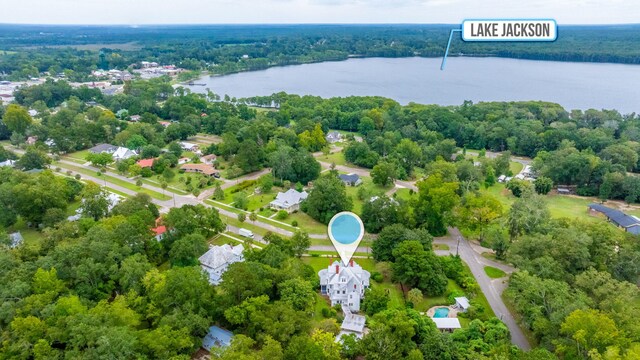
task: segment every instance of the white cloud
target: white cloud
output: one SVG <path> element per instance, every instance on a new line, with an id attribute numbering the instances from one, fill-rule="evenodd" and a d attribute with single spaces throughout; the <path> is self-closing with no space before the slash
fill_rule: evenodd
<path id="1" fill-rule="evenodd" d="M 226 23 L 457 23 L 466 18 L 536 17 L 555 18 L 560 24 L 593 23 L 630 23 L 639 21 L 638 0 L 537 0 L 523 1 L 501 0 L 287 0 L 111 0 L 0 0 L 0 23 L 51 23 L 96 24 Z"/>

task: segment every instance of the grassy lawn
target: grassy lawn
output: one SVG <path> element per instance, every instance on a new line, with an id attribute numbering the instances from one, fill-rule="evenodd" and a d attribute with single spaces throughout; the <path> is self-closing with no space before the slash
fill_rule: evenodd
<path id="1" fill-rule="evenodd" d="M 258 212 L 260 208 L 268 207 L 269 203 L 275 199 L 278 193 L 283 190 L 282 188 L 274 187 L 267 193 L 256 194 L 255 189 L 260 185 L 256 184 L 243 189 L 242 191 L 246 193 L 248 198 L 248 202 L 247 211 L 253 212 L 254 211 Z M 232 206 L 234 202 L 234 196 L 241 185 L 239 183 L 224 190 L 225 195 L 225 199 L 219 201 Z"/>
<path id="2" fill-rule="evenodd" d="M 329 300 L 321 295 L 320 295 L 319 291 L 317 292 L 316 293 L 316 301 L 314 309 L 314 323 L 318 323 L 326 318 L 322 315 L 323 308 L 324 309 L 331 309 Z"/>
<path id="3" fill-rule="evenodd" d="M 545 196 L 551 216 L 555 218 L 563 218 L 577 219 L 591 221 L 602 221 L 599 218 L 587 215 L 587 206 L 594 201 L 594 199 L 552 194 Z M 491 194 L 501 202 L 507 211 L 516 198 L 506 189 L 504 184 L 499 183 L 487 189 L 481 189 L 481 191 Z"/>
<path id="4" fill-rule="evenodd" d="M 19 217 L 16 223 L 8 228 L 7 227 L 6 233 L 9 234 L 16 232 L 20 232 L 24 239 L 24 244 L 22 245 L 30 249 L 35 250 L 39 249 L 43 238 L 43 234 L 34 228 L 28 227 L 26 221 L 21 217 Z"/>
<path id="5" fill-rule="evenodd" d="M 326 256 L 335 257 L 337 252 L 333 251 L 327 251 L 311 250 L 306 253 L 310 255 Z M 371 254 L 370 253 L 360 252 L 356 252 L 355 251 L 354 256 L 358 256 L 370 258 Z M 329 241 L 327 238 L 327 243 L 328 245 Z M 358 261 L 361 259 L 356 259 L 354 260 Z"/>
<path id="6" fill-rule="evenodd" d="M 195 189 L 202 191 L 214 187 L 222 182 L 211 177 L 196 173 L 180 173 L 178 169 L 173 169 L 175 176 L 171 180 L 167 182 L 168 186 L 167 190 L 171 190 L 172 186 L 177 194 L 189 194 Z M 160 181 L 164 180 L 166 181 L 162 175 L 154 175 L 153 177 L 147 178 L 142 178 L 143 182 L 153 186 L 160 187 Z M 203 187 L 199 186 L 202 181 Z M 210 181 L 211 185 L 208 185 Z"/>
<path id="7" fill-rule="evenodd" d="M 317 221 L 302 211 L 298 211 L 298 212 L 290 214 L 285 220 L 278 220 L 290 224 L 294 221 L 297 221 L 298 225 L 297 227 L 309 233 L 318 234 L 325 234 L 327 231 L 327 226 Z"/>
<path id="8" fill-rule="evenodd" d="M 65 157 L 72 159 L 78 160 L 82 160 L 82 164 L 83 163 L 87 162 L 86 158 L 89 153 L 90 153 L 89 150 L 83 150 L 76 152 L 67 154 Z"/>
<path id="9" fill-rule="evenodd" d="M 133 191 L 141 193 L 145 193 L 156 199 L 165 200 L 171 199 L 170 196 L 147 189 L 141 187 L 139 188 L 134 184 L 108 175 L 102 174 L 98 175 L 96 171 L 89 170 L 85 168 L 77 166 L 73 166 L 68 164 L 54 164 L 54 166 L 63 165 L 63 173 L 65 168 L 66 169 L 72 170 L 78 173 L 83 174 L 94 177 L 104 179 L 109 182 L 116 185 L 126 188 Z"/>
<path id="10" fill-rule="evenodd" d="M 450 247 L 446 244 L 433 244 L 432 246 L 433 250 L 450 250 Z"/>
<path id="11" fill-rule="evenodd" d="M 503 271 L 500 269 L 490 266 L 485 266 L 484 269 L 485 272 L 490 278 L 495 279 L 505 277 L 507 274 Z"/>
<path id="12" fill-rule="evenodd" d="M 428 296 L 424 296 L 422 301 L 414 305 L 414 308 L 418 311 L 422 312 L 426 312 L 430 308 L 434 306 L 444 305 L 451 305 L 448 299 L 449 294 L 456 292 L 464 293 L 464 290 L 453 281 L 449 279 L 448 281 L 447 288 L 444 294 L 440 296 L 434 296 L 430 297 Z"/>
<path id="13" fill-rule="evenodd" d="M 172 180 L 173 181 L 166 183 L 168 184 L 167 191 L 181 195 L 186 195 L 190 193 L 183 189 L 185 184 L 181 183 L 176 183 Z M 142 181 L 145 184 L 160 188 L 161 186 L 160 181 L 157 176 L 153 178 L 147 178 L 139 177 Z"/>
<path id="14" fill-rule="evenodd" d="M 511 163 L 510 161 L 510 165 L 509 167 L 513 175 L 517 175 L 524 167 L 525 166 L 521 163 L 512 161 Z"/>
<path id="15" fill-rule="evenodd" d="M 411 200 L 417 198 L 417 193 L 414 192 L 412 195 L 411 189 L 403 188 L 397 190 L 394 194 L 396 198 L 406 200 Z"/>
<path id="16" fill-rule="evenodd" d="M 76 211 L 82 204 L 82 202 L 78 200 L 79 201 L 75 201 L 69 204 L 66 210 L 66 215 L 69 216 L 75 215 Z"/>
<path id="17" fill-rule="evenodd" d="M 212 245 L 220 245 L 229 244 L 233 246 L 240 244 L 241 243 L 237 241 L 225 236 L 218 235 L 213 238 L 209 240 L 209 244 Z M 228 233 L 231 236 L 238 237 L 238 234 Z"/>
<path id="18" fill-rule="evenodd" d="M 364 202 L 358 198 L 358 190 L 362 187 L 368 187 L 372 189 L 374 194 L 379 195 L 383 194 L 387 191 L 391 189 L 391 186 L 385 188 L 378 185 L 374 185 L 370 177 L 361 177 L 362 183 L 358 186 L 346 186 L 346 192 L 348 196 L 350 196 L 353 202 L 353 207 L 352 211 L 357 214 L 361 214 Z"/>
<path id="19" fill-rule="evenodd" d="M 342 151 L 338 152 L 335 152 L 331 154 L 327 155 L 322 155 L 319 157 L 317 157 L 318 160 L 324 162 L 330 163 L 334 163 L 337 165 L 341 165 L 346 166 L 351 164 L 347 162 Z"/>

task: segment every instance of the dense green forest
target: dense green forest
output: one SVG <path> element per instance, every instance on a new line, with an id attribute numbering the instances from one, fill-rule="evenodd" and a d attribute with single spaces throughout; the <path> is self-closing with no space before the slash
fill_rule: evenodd
<path id="1" fill-rule="evenodd" d="M 636 202 L 640 196 L 640 118 L 634 114 L 623 115 L 614 110 L 567 111 L 557 104 L 544 102 L 466 102 L 458 106 L 402 104 L 380 97 L 323 98 L 283 94 L 221 102 L 216 94 L 194 94 L 180 88 L 174 90 L 168 78 L 127 82 L 123 93 L 111 96 L 83 87 L 75 89 L 63 81 L 49 80 L 41 85 L 20 88 L 15 95 L 16 103 L 0 108 L 1 161 L 18 158 L 14 169 L 0 169 L 0 358 L 50 359 L 63 358 L 187 358 L 197 349 L 210 324 L 217 324 L 235 332 L 232 346 L 212 353 L 214 359 L 247 359 L 637 359 L 640 353 L 640 332 L 635 316 L 639 310 L 640 244 L 637 237 L 602 222 L 551 216 L 545 196 L 556 185 L 573 185 L 579 194 Z M 197 258 L 208 249 L 208 239 L 225 229 L 223 218 L 215 208 L 189 205 L 171 208 L 161 219 L 171 232 L 159 242 L 150 230 L 160 212 L 149 195 L 132 196 L 109 210 L 104 189 L 91 182 L 82 182 L 54 168 L 60 157 L 104 142 L 140 151 L 141 156 L 114 164 L 111 158 L 86 157 L 94 166 L 129 176 L 173 176 L 183 151 L 176 142 L 198 133 L 213 134 L 221 140 L 202 150 L 216 155 L 230 178 L 269 167 L 272 171 L 257 180 L 266 191 L 273 187 L 300 188 L 314 182 L 300 210 L 321 225 L 340 211 L 354 210 L 356 200 L 363 204 L 360 214 L 368 232 L 376 235 L 371 244 L 374 284 L 362 303 L 370 331 L 360 340 L 333 341 L 342 317 L 335 308 L 316 312 L 318 277 L 303 257 L 312 241 L 303 230 L 286 239 L 269 232 L 263 249 L 245 248 L 245 262 L 231 265 L 220 286 L 211 286 L 197 267 Z M 509 329 L 481 302 L 482 292 L 459 256 L 437 256 L 433 249 L 434 237 L 446 235 L 448 227 L 457 227 L 495 251 L 495 257 L 516 267 L 504 294 L 529 332 L 534 349 L 526 353 L 510 343 Z M 325 136 L 331 130 L 346 130 L 343 154 L 346 162 L 370 169 L 373 186 L 361 186 L 352 197 L 334 169 L 323 172 L 312 152 L 328 152 Z M 455 297 L 461 292 L 472 300 L 465 328 L 443 335 L 414 306 L 425 296 Z M 512 175 L 511 155 L 534 157 L 533 167 L 540 175 L 535 182 L 513 181 L 506 185 L 516 200 L 506 207 L 485 189 L 492 187 L 499 175 Z M 6 230 L 28 221 L 41 240 L 11 249 Z M 383 194 L 398 178 L 415 182 L 416 191 L 407 191 L 402 197 Z M 400 304 L 393 304 L 385 284 L 409 290 Z M 71 223 L 66 216 L 71 204 L 84 203 L 80 220 Z M 159 160 L 144 174 L 134 160 L 155 157 Z M 232 195 L 241 209 L 249 194 L 240 190 Z M 52 164 L 53 169 L 34 174 L 25 172 Z M 474 161 L 465 157 L 465 151 L 478 151 Z M 485 157 L 487 151 L 502 152 L 494 158 Z M 130 115 L 140 115 L 139 122 L 130 122 Z M 26 109 L 38 109 L 35 118 Z M 254 106 L 271 106 L 269 112 Z"/>
<path id="2" fill-rule="evenodd" d="M 9 79 L 20 80 L 47 71 L 53 74 L 64 72 L 72 81 L 88 81 L 92 69 L 126 69 L 129 65 L 143 61 L 156 61 L 162 64 L 173 64 L 189 70 L 207 70 L 214 74 L 220 74 L 263 69 L 267 67 L 346 59 L 350 56 L 376 57 L 443 56 L 450 30 L 459 25 L 312 25 L 146 26 L 135 27 L 101 26 L 54 26 L 0 25 L 0 50 L 4 50 L 0 56 L 0 73 Z M 552 43 L 465 43 L 459 39 L 452 43 L 451 55 L 490 56 L 544 60 L 629 63 L 636 64 L 640 62 L 640 41 L 636 35 L 640 28 L 636 25 L 617 25 L 613 26 L 560 26 L 558 40 Z"/>

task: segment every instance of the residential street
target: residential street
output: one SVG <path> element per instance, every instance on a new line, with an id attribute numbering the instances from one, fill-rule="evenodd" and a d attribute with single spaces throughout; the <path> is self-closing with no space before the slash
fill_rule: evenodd
<path id="1" fill-rule="evenodd" d="M 504 265 L 500 265 L 483 257 L 473 250 L 471 245 L 461 234 L 457 228 L 448 228 L 452 238 L 447 242 L 454 254 L 457 244 L 457 240 L 453 240 L 459 238 L 459 254 L 461 258 L 469 267 L 496 316 L 504 322 L 510 330 L 512 343 L 524 350 L 530 349 L 530 345 L 523 332 L 520 328 L 515 319 L 509 311 L 501 297 L 503 287 L 497 286 L 487 275 L 484 270 L 485 264 L 490 266 L 499 267 L 504 270 L 508 268 L 503 268 Z"/>
<path id="2" fill-rule="evenodd" d="M 511 332 L 512 342 L 522 349 L 529 350 L 530 346 L 524 334 L 502 300 L 501 295 L 505 287 L 501 279 L 491 280 L 484 271 L 484 266 L 491 266 L 499 268 L 508 273 L 515 271 L 512 267 L 492 261 L 481 256 L 466 239 L 462 236 L 457 228 L 449 228 L 450 237 L 434 239 L 434 243 L 447 244 L 450 250 L 437 250 L 436 255 L 443 256 L 456 253 L 456 248 L 463 261 L 467 264 L 494 312 L 507 326 Z M 146 189 L 172 196 L 172 199 L 167 200 L 151 199 L 155 204 L 159 206 L 162 212 L 166 212 L 172 207 L 201 204 L 208 207 L 215 207 L 222 215 L 233 218 L 237 218 L 237 213 L 228 210 L 221 206 L 212 206 L 204 201 L 208 196 L 178 195 L 145 183 L 141 186 Z M 100 177 L 80 174 L 83 179 L 92 181 L 128 195 L 136 195 L 136 191 L 120 186 Z M 250 224 L 287 237 L 292 236 L 294 232 L 257 220 Z M 265 169 L 259 172 L 252 173 L 231 181 L 225 181 L 225 188 L 245 180 L 258 178 L 270 170 Z M 65 170 L 70 170 L 73 176 L 78 172 L 65 168 L 65 164 L 75 167 L 81 166 L 88 170 L 98 172 L 98 169 L 88 165 L 83 165 L 63 159 L 56 165 Z M 338 170 L 363 176 L 370 176 L 368 169 L 344 166 L 338 165 Z M 414 183 L 403 181 L 396 181 L 396 187 L 389 192 L 391 193 L 398 188 L 404 187 L 418 191 Z M 333 245 L 312 245 L 308 250 L 317 251 L 334 251 Z M 134 184 L 134 180 L 107 170 L 106 175 Z M 253 241 L 257 243 L 266 244 L 261 235 L 255 234 Z M 372 249 L 364 247 L 358 247 L 357 252 L 370 253 Z M 238 234 L 239 229 L 234 226 L 227 226 L 228 231 Z M 326 238 L 326 234 L 310 234 L 310 238 Z M 320 162 L 323 167 L 329 168 L 331 164 Z M 236 240 L 240 237 L 244 243 L 247 239 L 239 236 Z"/>

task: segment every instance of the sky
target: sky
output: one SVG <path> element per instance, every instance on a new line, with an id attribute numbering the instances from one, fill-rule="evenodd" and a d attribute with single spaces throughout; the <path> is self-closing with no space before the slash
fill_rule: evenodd
<path id="1" fill-rule="evenodd" d="M 561 24 L 607 24 L 640 23 L 640 0 L 0 0 L 0 23 L 43 24 L 123 24 L 128 25 L 161 24 L 317 23 L 459 23 L 466 18 L 554 18 Z"/>

